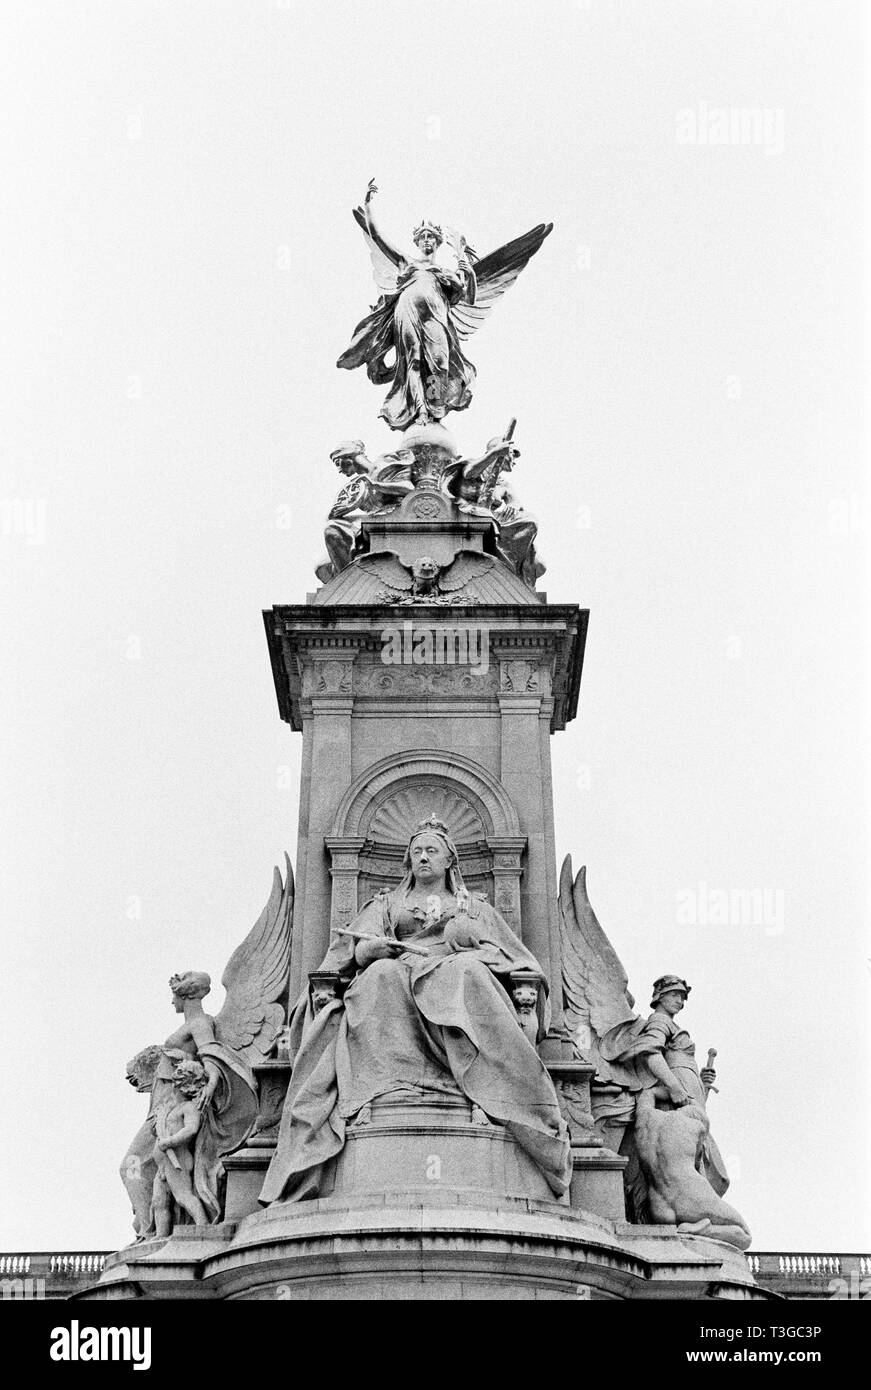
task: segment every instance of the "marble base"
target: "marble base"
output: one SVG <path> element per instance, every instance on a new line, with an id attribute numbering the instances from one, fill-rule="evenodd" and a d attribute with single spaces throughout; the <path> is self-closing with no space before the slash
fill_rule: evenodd
<path id="1" fill-rule="evenodd" d="M 109 1258 L 99 1283 L 77 1295 L 83 1299 L 456 1299 L 768 1298 L 756 1285 L 741 1252 L 718 1242 L 679 1234 L 674 1227 L 632 1225 L 623 1220 L 623 1159 L 601 1146 L 574 1144 L 572 1188 L 561 1202 L 554 1198 L 541 1174 L 500 1125 L 475 1123 L 478 1116 L 460 1094 L 382 1096 L 348 1128 L 345 1145 L 326 1175 L 320 1199 L 260 1208 L 257 1199 L 275 1141 L 265 1133 L 227 1161 L 226 1221 L 213 1227 L 180 1226 L 170 1238 L 133 1245 Z"/>

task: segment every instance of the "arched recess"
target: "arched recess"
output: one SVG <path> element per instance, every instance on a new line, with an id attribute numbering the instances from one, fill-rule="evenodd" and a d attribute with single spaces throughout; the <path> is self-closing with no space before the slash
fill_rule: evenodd
<path id="1" fill-rule="evenodd" d="M 516 809 L 504 788 L 491 774 L 464 755 L 426 749 L 390 755 L 370 766 L 350 787 L 338 807 L 326 845 L 331 858 L 333 927 L 345 925 L 378 888 L 392 886 L 401 878 L 403 853 L 414 825 L 433 812 L 444 820 L 457 844 L 463 876 L 472 890 L 483 891 L 519 934 L 521 857 L 527 841 L 521 834 Z"/>

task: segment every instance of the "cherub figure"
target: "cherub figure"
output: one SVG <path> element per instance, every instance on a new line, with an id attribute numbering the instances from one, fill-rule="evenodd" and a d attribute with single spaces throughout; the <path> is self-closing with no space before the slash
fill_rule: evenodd
<path id="1" fill-rule="evenodd" d="M 480 260 L 463 236 L 452 235 L 425 218 L 412 233 L 417 254 L 405 254 L 389 242 L 376 223 L 371 205 L 378 188 L 371 180 L 363 204 L 353 214 L 369 245 L 375 280 L 382 294 L 373 311 L 356 326 L 352 342 L 336 364 L 349 370 L 365 364 L 370 381 L 391 386 L 380 415 L 393 430 L 439 423 L 448 412 L 465 409 L 471 401 L 476 370 L 462 352 L 461 342 L 472 335 L 489 314 L 497 299 L 511 286 L 552 229 L 552 224 L 541 224 Z M 453 256 L 446 259 L 441 248 L 448 242 Z"/>
<path id="2" fill-rule="evenodd" d="M 194 1186 L 194 1142 L 203 1124 L 203 1111 L 209 1078 L 203 1064 L 193 1059 L 178 1062 L 173 1071 L 173 1088 L 155 1115 L 156 1142 L 153 1149 L 156 1169 L 152 1193 L 152 1210 L 156 1237 L 165 1237 L 170 1235 L 179 1207 L 197 1225 L 209 1225 L 209 1215 Z"/>

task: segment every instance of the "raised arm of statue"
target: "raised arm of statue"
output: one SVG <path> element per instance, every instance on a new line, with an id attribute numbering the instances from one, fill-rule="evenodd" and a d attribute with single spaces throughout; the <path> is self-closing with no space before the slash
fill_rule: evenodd
<path id="1" fill-rule="evenodd" d="M 377 225 L 372 206 L 372 201 L 378 190 L 373 178 L 369 183 L 362 207 L 360 211 L 365 222 L 366 229 L 380 252 L 397 267 L 405 260 L 402 252 L 389 241 Z"/>
<path id="2" fill-rule="evenodd" d="M 494 473 L 502 470 L 496 466 L 505 463 L 508 459 L 512 462 L 519 452 L 513 444 L 511 438 L 507 436 L 503 438 L 497 438 L 490 441 L 484 453 L 478 458 L 465 461 L 463 468 L 463 473 L 466 478 L 474 479 L 481 478 L 488 470 L 493 469 Z"/>

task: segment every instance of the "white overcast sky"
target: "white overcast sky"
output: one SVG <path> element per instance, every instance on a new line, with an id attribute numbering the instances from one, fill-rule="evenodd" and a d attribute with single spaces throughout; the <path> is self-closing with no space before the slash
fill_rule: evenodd
<path id="1" fill-rule="evenodd" d="M 378 453 L 393 439 L 376 416 L 384 393 L 334 362 L 376 294 L 352 207 L 377 175 L 383 219 L 398 239 L 423 215 L 458 226 L 482 254 L 544 219 L 556 224 L 549 241 L 468 348 L 480 376 L 472 408 L 451 422 L 462 448 L 473 452 L 517 416 L 518 490 L 539 519 L 549 597 L 592 609 L 578 719 L 553 740 L 558 853 L 588 864 L 590 896 L 644 1007 L 654 975 L 677 970 L 694 985 L 684 1018 L 700 1049 L 719 1048 L 713 1126 L 758 1249 L 869 1250 L 867 839 L 868 727 L 862 397 L 865 386 L 860 6 L 822 1 L 391 0 L 4 4 L 2 485 L 3 1093 L 0 1249 L 112 1248 L 130 1239 L 129 1208 L 116 1169 L 145 1109 L 123 1080 L 126 1059 L 174 1027 L 166 980 L 175 969 L 207 969 L 215 978 L 259 911 L 284 847 L 295 853 L 300 740 L 278 719 L 260 609 L 305 599 L 336 481 L 328 451 L 350 435 Z M 772 926 L 681 924 L 678 894 L 715 890 L 767 890 L 783 914 Z M 683 111 L 703 126 L 720 107 L 769 113 L 755 144 L 679 140 Z"/>

